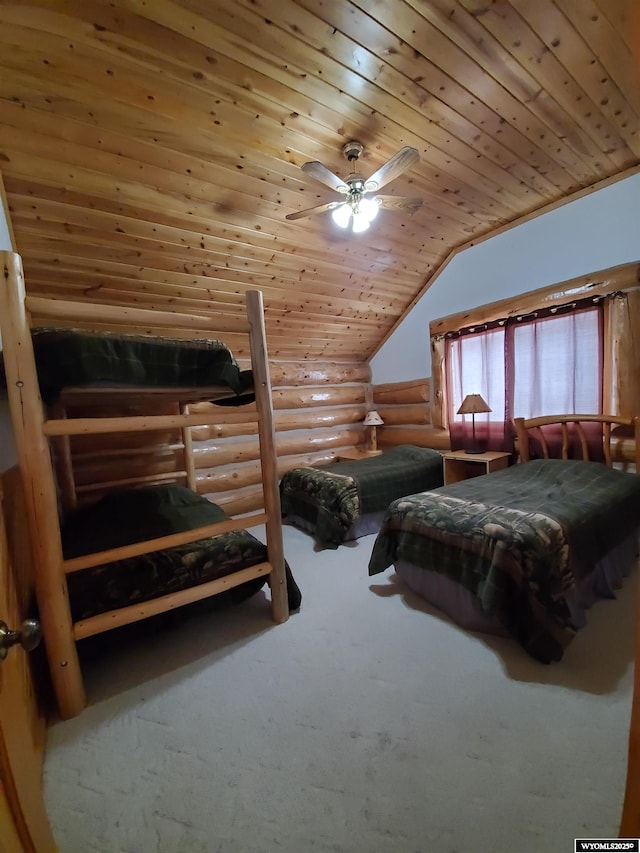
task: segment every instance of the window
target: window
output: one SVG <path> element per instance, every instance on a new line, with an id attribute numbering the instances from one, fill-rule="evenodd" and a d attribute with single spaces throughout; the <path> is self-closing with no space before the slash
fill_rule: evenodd
<path id="1" fill-rule="evenodd" d="M 601 412 L 603 364 L 602 345 L 602 306 L 585 299 L 586 305 L 570 305 L 538 312 L 530 316 L 496 321 L 481 328 L 464 329 L 447 336 L 445 352 L 448 410 L 452 447 L 462 447 L 466 417 L 456 414 L 464 398 L 469 393 L 480 393 L 492 410 L 488 415 L 475 415 L 476 430 L 488 449 L 512 449 L 511 420 L 515 417 L 535 417 L 540 415 Z"/>
<path id="2" fill-rule="evenodd" d="M 476 430 L 482 442 L 487 444 L 487 449 L 502 449 L 505 445 L 505 426 L 507 415 L 505 385 L 506 381 L 505 358 L 505 326 L 460 335 L 447 340 L 445 353 L 447 380 L 448 417 L 452 449 L 459 449 L 464 445 L 465 425 L 469 423 L 469 417 L 456 414 L 466 395 L 479 392 L 492 411 L 486 415 L 475 415 Z"/>

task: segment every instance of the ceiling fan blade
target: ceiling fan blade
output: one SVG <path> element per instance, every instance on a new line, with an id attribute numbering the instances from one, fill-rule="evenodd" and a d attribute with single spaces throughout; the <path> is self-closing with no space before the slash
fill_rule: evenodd
<path id="1" fill-rule="evenodd" d="M 407 147 L 403 147 L 365 181 L 365 188 L 369 191 L 374 191 L 380 189 L 404 172 L 419 159 L 419 153 L 415 148 Z"/>
<path id="2" fill-rule="evenodd" d="M 374 198 L 379 202 L 379 206 L 385 210 L 398 210 L 407 211 L 413 213 L 420 208 L 423 203 L 423 199 L 415 197 L 402 197 L 390 195 L 375 195 Z"/>
<path id="3" fill-rule="evenodd" d="M 323 184 L 338 192 L 346 193 L 349 189 L 345 181 L 340 178 L 329 170 L 321 163 L 317 161 L 311 161 L 303 164 L 301 168 L 304 172 Z"/>
<path id="4" fill-rule="evenodd" d="M 312 208 L 288 214 L 284 217 L 288 220 L 295 220 L 320 213 L 332 210 L 344 204 L 344 201 L 339 200 L 312 207 Z"/>

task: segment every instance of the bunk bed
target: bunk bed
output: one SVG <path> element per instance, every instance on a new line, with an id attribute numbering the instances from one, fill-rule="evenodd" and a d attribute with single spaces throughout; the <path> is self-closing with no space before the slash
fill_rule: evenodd
<path id="1" fill-rule="evenodd" d="M 36 595 L 54 691 L 62 718 L 74 716 L 84 708 L 85 696 L 77 646 L 78 641 L 221 593 L 241 599 L 269 583 L 273 620 L 281 624 L 300 602 L 300 594 L 284 558 L 271 395 L 261 292 L 249 291 L 246 296 L 246 319 L 219 318 L 27 296 L 19 254 L 3 251 L 4 278 L 0 292 L 0 314 L 5 376 L 33 553 Z M 258 414 L 258 437 L 265 511 L 234 519 L 196 492 L 195 471 L 191 455 L 190 428 L 215 423 L 215 413 L 190 414 L 189 401 L 206 399 L 221 404 L 240 404 L 255 397 Z M 112 483 L 97 500 L 78 503 L 69 456 L 69 436 L 178 429 L 184 437 L 185 468 L 172 477 L 153 477 Z M 100 408 L 105 401 L 133 404 L 120 416 L 66 417 L 69 401 Z M 229 349 L 218 338 L 247 339 L 252 371 L 241 371 Z M 156 415 L 157 405 L 140 415 L 145 400 L 175 401 L 175 412 Z M 265 523 L 266 545 L 251 535 L 247 529 Z"/>
<path id="2" fill-rule="evenodd" d="M 391 503 L 372 551 L 368 574 L 374 575 L 393 565 L 401 581 L 465 629 L 514 637 L 533 658 L 546 663 L 560 660 L 566 647 L 586 621 L 586 610 L 599 598 L 613 596 L 637 558 L 640 526 L 640 476 L 613 467 L 612 438 L 619 429 L 635 437 L 635 470 L 640 473 L 640 428 L 637 420 L 605 415 L 567 415 L 515 421 L 521 464 L 425 493 L 408 496 Z"/>
<path id="3" fill-rule="evenodd" d="M 355 460 L 344 460 L 313 467 L 297 467 L 286 472 L 280 482 L 281 505 L 284 520 L 311 534 L 320 548 L 333 548 L 378 531 L 386 509 L 393 500 L 405 494 L 438 487 L 443 484 L 443 466 L 441 454 L 432 449 L 406 445 L 400 445 L 387 450 L 381 455 Z"/>

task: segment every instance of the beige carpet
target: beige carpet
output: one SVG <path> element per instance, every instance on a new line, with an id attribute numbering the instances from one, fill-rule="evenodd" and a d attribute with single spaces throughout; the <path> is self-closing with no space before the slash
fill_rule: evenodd
<path id="1" fill-rule="evenodd" d="M 314 552 L 310 537 L 285 527 L 285 550 L 304 597 L 301 611 L 280 627 L 272 624 L 264 592 L 229 612 L 193 614 L 184 625 L 129 639 L 127 648 L 114 634 L 108 653 L 96 649 L 85 666 L 91 706 L 78 718 L 52 726 L 45 768 L 45 796 L 61 853 L 299 853 L 333 851 L 353 853 L 467 853 L 569 853 L 575 837 L 609 837 L 617 832 L 623 795 L 631 689 L 632 616 L 637 583 L 634 574 L 616 600 L 599 602 L 560 665 L 544 666 L 527 657 L 514 642 L 464 633 L 394 580 L 393 570 L 370 579 L 366 567 L 374 536 L 335 551 Z"/>

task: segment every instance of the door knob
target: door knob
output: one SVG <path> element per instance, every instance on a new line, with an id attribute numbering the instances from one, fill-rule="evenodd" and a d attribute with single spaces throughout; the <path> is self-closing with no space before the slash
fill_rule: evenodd
<path id="1" fill-rule="evenodd" d="M 14 645 L 20 644 L 25 651 L 29 652 L 35 649 L 41 641 L 42 633 L 39 622 L 35 619 L 27 619 L 23 621 L 20 631 L 11 631 L 5 623 L 0 620 L 0 660 L 4 660 L 8 653 L 9 648 Z"/>

